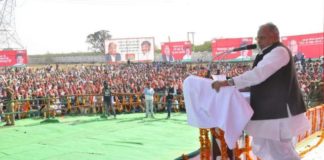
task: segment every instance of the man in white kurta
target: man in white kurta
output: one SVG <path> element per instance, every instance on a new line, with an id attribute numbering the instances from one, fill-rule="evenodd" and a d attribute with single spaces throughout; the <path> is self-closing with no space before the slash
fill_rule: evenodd
<path id="1" fill-rule="evenodd" d="M 288 113 L 288 117 L 281 118 L 258 120 L 251 120 L 246 127 L 247 133 L 253 137 L 252 149 L 255 154 L 263 160 L 298 160 L 300 159 L 297 153 L 294 149 L 292 138 L 308 130 L 310 126 L 304 112 L 293 116 L 287 101 L 286 110 Z M 226 81 L 215 81 L 211 86 L 219 92 L 220 87 L 234 85 L 239 89 L 252 86 L 258 85 L 268 80 L 270 77 L 275 75 L 278 71 L 289 63 L 291 63 L 291 56 L 287 49 L 283 45 L 278 45 L 265 55 L 259 55 L 264 57 L 253 69 L 231 79 Z M 263 52 L 274 44 L 279 42 L 279 32 L 276 26 L 272 23 L 268 23 L 261 26 L 258 32 L 257 42 L 259 47 Z M 275 97 L 272 101 L 276 101 Z"/>

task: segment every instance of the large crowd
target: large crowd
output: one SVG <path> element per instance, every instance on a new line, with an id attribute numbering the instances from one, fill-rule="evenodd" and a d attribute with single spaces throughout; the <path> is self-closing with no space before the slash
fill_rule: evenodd
<path id="1" fill-rule="evenodd" d="M 6 87 L 10 88 L 14 91 L 13 100 L 22 100 L 49 97 L 57 97 L 72 96 L 72 104 L 76 104 L 76 95 L 90 95 L 91 101 L 96 102 L 103 101 L 99 98 L 102 94 L 103 82 L 107 81 L 112 90 L 116 95 L 115 101 L 122 101 L 122 97 L 117 94 L 133 94 L 140 95 L 140 97 L 133 97 L 134 102 L 137 98 L 139 102 L 143 97 L 143 91 L 147 83 L 151 84 L 156 94 L 163 96 L 167 87 L 171 86 L 176 90 L 175 94 L 181 96 L 183 80 L 190 74 L 202 76 L 206 76 L 209 68 L 210 74 L 225 74 L 228 78 L 242 73 L 250 69 L 252 65 L 252 62 L 229 63 L 222 62 L 206 63 L 166 63 L 154 62 L 152 63 L 137 63 L 113 65 L 106 64 L 92 65 L 88 64 L 68 65 L 57 65 L 30 66 L 23 68 L 0 68 L 1 81 L 0 82 L 0 97 L 3 101 L 7 96 Z M 318 60 L 307 60 L 302 64 L 296 61 L 296 67 L 298 74 L 299 83 L 308 106 L 314 106 L 323 102 L 323 59 Z M 40 109 L 39 101 L 32 101 L 31 108 Z M 1 105 L 0 114 L 5 110 L 5 105 Z M 163 110 L 163 105 L 156 104 L 160 110 Z M 143 105 L 137 109 L 143 111 Z M 179 104 L 180 98 L 174 101 Z M 22 107 L 17 110 L 24 110 Z M 160 98 L 162 103 L 163 98 Z"/>

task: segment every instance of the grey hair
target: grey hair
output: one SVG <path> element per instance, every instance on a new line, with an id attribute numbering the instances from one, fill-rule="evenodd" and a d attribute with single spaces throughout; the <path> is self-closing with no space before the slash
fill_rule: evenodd
<path id="1" fill-rule="evenodd" d="M 280 35 L 279 37 L 279 31 L 276 25 L 271 22 L 267 23 L 261 26 L 262 27 L 267 27 L 268 28 L 270 32 L 274 33 L 279 39 Z"/>

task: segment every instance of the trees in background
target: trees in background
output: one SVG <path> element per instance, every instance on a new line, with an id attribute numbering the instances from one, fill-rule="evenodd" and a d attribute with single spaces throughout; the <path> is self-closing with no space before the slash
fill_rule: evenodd
<path id="1" fill-rule="evenodd" d="M 206 41 L 201 45 L 194 45 L 193 47 L 193 51 L 198 52 L 202 52 L 206 51 L 211 52 L 211 41 Z"/>
<path id="2" fill-rule="evenodd" d="M 90 49 L 95 52 L 97 52 L 104 53 L 105 51 L 105 40 L 107 39 L 111 39 L 112 35 L 110 35 L 108 30 L 102 30 L 98 31 L 93 33 L 94 34 L 89 34 L 87 37 L 86 42 L 90 44 Z"/>

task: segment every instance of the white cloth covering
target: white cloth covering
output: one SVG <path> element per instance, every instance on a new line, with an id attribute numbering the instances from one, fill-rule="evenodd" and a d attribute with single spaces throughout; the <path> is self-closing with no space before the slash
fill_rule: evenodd
<path id="1" fill-rule="evenodd" d="M 188 123 L 189 125 L 200 128 L 213 128 L 217 127 L 223 130 L 225 134 L 224 138 L 229 148 L 233 149 L 243 130 L 253 114 L 253 111 L 247 101 L 235 87 L 225 87 L 221 89 L 218 93 L 211 87 L 213 80 L 191 75 L 184 80 L 184 99 L 187 113 Z"/>

